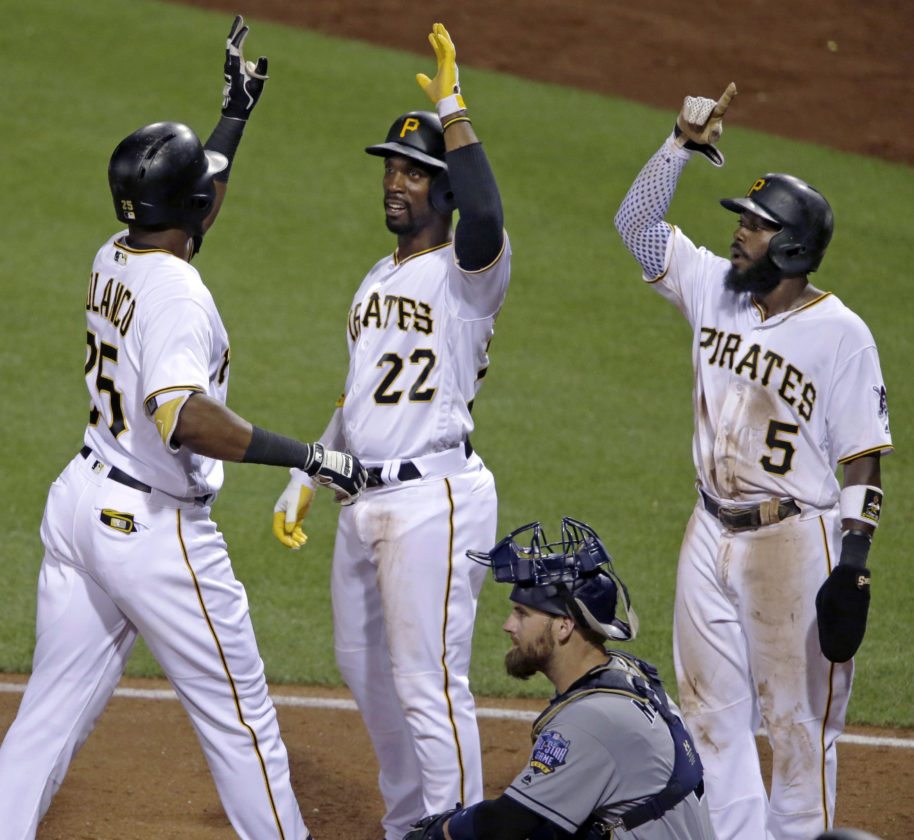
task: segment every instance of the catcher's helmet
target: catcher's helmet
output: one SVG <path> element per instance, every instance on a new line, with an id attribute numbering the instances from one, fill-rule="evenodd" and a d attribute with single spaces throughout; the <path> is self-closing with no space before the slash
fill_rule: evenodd
<path id="1" fill-rule="evenodd" d="M 606 639 L 630 640 L 636 637 L 639 621 L 632 607 L 626 586 L 614 572 L 612 560 L 596 533 L 587 524 L 566 516 L 562 520 L 562 540 L 556 543 L 549 543 L 539 521 L 516 529 L 488 552 L 468 551 L 467 555 L 473 560 L 492 567 L 495 581 L 514 583 L 511 600 L 550 614 L 571 617 L 581 626 L 587 627 Z M 529 545 L 519 545 L 517 538 L 529 532 Z M 624 615 L 618 615 L 620 602 L 624 611 Z"/>
<path id="2" fill-rule="evenodd" d="M 228 166 L 228 160 L 224 155 L 204 149 L 197 135 L 186 125 L 174 122 L 159 122 L 138 129 L 119 143 L 111 157 L 108 170 L 109 183 L 117 217 L 122 222 L 152 229 L 178 228 L 197 236 L 202 235 L 202 223 L 211 211 L 215 198 L 214 176 Z"/>
<path id="3" fill-rule="evenodd" d="M 780 226 L 781 230 L 770 240 L 768 254 L 772 262 L 786 274 L 803 274 L 813 272 L 819 267 L 833 232 L 833 213 L 826 199 L 812 186 L 794 176 L 777 173 L 769 173 L 756 180 L 743 198 L 720 200 L 721 206 L 736 213 L 748 211 Z"/>
<path id="4" fill-rule="evenodd" d="M 389 129 L 385 142 L 367 147 L 365 151 L 369 154 L 385 157 L 400 155 L 417 162 L 435 175 L 429 190 L 429 201 L 437 212 L 446 215 L 455 209 L 453 194 L 448 180 L 444 136 L 440 120 L 436 113 L 427 111 L 413 111 L 402 115 L 396 119 Z"/>

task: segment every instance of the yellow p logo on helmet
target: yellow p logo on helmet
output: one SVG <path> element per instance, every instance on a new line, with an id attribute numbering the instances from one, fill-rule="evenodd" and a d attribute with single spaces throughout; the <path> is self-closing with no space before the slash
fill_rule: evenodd
<path id="1" fill-rule="evenodd" d="M 757 191 L 761 190 L 765 185 L 767 181 L 763 178 L 758 178 L 749 189 L 746 195 L 748 196 Z"/>
<path id="2" fill-rule="evenodd" d="M 402 138 L 406 136 L 406 133 L 418 130 L 420 126 L 419 120 L 413 117 L 408 117 L 404 122 L 399 135 Z"/>

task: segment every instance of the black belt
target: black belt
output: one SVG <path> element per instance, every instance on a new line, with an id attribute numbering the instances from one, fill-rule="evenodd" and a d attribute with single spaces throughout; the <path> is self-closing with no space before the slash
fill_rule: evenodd
<path id="1" fill-rule="evenodd" d="M 152 488 L 148 485 L 138 480 L 116 467 L 112 466 L 107 475 L 108 478 L 123 485 L 142 492 L 151 494 Z M 213 494 L 208 494 L 194 497 L 193 501 L 202 504 L 209 504 L 213 498 Z M 83 446 L 79 453 L 82 458 L 87 459 L 92 453 L 91 447 Z"/>
<path id="2" fill-rule="evenodd" d="M 134 478 L 116 467 L 112 466 L 107 476 L 110 479 L 121 484 L 142 492 L 148 493 L 152 493 L 152 488 L 148 485 Z M 79 453 L 85 460 L 93 451 L 87 446 L 83 446 Z"/>
<path id="3" fill-rule="evenodd" d="M 399 482 L 414 480 L 421 477 L 421 473 L 414 462 L 408 460 L 401 462 L 397 475 Z M 382 477 L 383 467 L 370 467 L 366 469 L 368 474 L 367 483 L 367 487 L 373 487 L 384 484 Z M 466 457 L 469 458 L 474 450 L 468 438 L 464 443 L 464 449 Z"/>
<path id="4" fill-rule="evenodd" d="M 768 524 L 773 524 L 800 513 L 800 508 L 793 499 L 781 499 L 776 510 L 774 521 L 762 522 L 761 503 L 745 507 L 721 506 L 701 489 L 700 491 L 705 510 L 720 521 L 727 528 L 734 531 L 760 528 Z"/>

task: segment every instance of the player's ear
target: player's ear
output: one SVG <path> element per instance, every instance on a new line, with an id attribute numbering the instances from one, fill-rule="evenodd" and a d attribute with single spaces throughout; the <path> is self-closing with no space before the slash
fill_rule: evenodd
<path id="1" fill-rule="evenodd" d="M 553 632 L 555 641 L 561 644 L 565 644 L 571 637 L 575 629 L 575 622 L 572 618 L 565 616 L 560 616 L 553 624 Z"/>

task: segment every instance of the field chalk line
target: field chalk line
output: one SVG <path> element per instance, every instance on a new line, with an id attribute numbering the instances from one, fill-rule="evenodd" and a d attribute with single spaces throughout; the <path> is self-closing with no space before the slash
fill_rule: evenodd
<path id="1" fill-rule="evenodd" d="M 274 705 L 282 706 L 350 711 L 357 711 L 355 701 L 345 699 L 323 698 L 292 695 L 271 695 Z M 839 736 L 838 743 L 906 749 L 914 749 L 914 739 L 866 736 L 846 733 Z M 524 721 L 533 721 L 539 713 L 529 711 L 504 708 L 478 707 L 476 711 L 479 718 L 502 719 Z M 152 700 L 177 700 L 176 694 L 171 689 L 137 689 L 124 687 L 115 689 L 114 696 L 119 697 Z M 0 693 L 24 693 L 25 684 L 0 682 Z"/>

